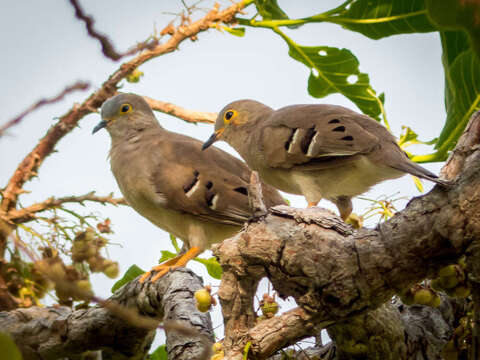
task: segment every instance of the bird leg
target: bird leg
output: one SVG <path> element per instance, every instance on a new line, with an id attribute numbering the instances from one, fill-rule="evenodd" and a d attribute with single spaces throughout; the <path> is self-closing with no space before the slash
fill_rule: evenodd
<path id="1" fill-rule="evenodd" d="M 194 258 L 200 253 L 200 249 L 194 246 L 185 253 L 169 260 L 152 268 L 151 270 L 142 275 L 142 277 L 138 280 L 142 283 L 150 276 L 153 271 L 158 272 L 158 273 L 154 275 L 150 281 L 154 282 L 166 274 L 170 271 L 180 267 L 184 267 L 190 260 Z"/>
<path id="2" fill-rule="evenodd" d="M 344 196 L 339 196 L 335 201 L 335 203 L 339 211 L 342 220 L 346 221 L 352 212 L 353 208 L 351 198 Z"/>
<path id="3" fill-rule="evenodd" d="M 308 202 L 308 204 L 307 208 L 309 208 L 317 206 L 318 202 L 318 201 L 316 202 Z"/>

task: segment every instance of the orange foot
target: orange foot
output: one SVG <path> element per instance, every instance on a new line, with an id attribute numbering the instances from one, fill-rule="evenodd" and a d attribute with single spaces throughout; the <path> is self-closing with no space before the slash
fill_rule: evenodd
<path id="1" fill-rule="evenodd" d="M 197 247 L 191 247 L 186 253 L 171 259 L 165 262 L 154 267 L 149 271 L 142 275 L 142 276 L 139 280 L 142 284 L 153 272 L 157 272 L 150 281 L 155 282 L 156 281 L 169 272 L 180 267 L 184 267 L 190 260 L 194 258 L 200 253 L 200 249 Z"/>
<path id="2" fill-rule="evenodd" d="M 309 208 L 317 206 L 318 202 L 308 202 L 308 206 L 307 207 Z"/>

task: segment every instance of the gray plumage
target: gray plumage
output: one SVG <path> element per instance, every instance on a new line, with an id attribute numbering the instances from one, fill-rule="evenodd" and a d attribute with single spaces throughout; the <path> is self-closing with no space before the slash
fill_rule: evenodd
<path id="1" fill-rule="evenodd" d="M 227 104 L 218 115 L 215 127 L 216 132 L 202 148 L 206 148 L 216 140 L 223 139 L 236 149 L 252 170 L 258 171 L 262 179 L 267 183 L 285 192 L 304 195 L 310 204 L 316 203 L 323 197 L 337 204 L 343 218 L 347 218 L 351 211 L 351 198 L 365 192 L 372 186 L 382 181 L 399 177 L 407 173 L 441 184 L 446 184 L 434 174 L 410 160 L 396 142 L 395 138 L 380 124 L 369 117 L 340 106 L 330 105 L 294 105 L 275 110 L 254 100 L 242 100 Z"/>
<path id="2" fill-rule="evenodd" d="M 156 225 L 184 241 L 190 247 L 196 246 L 201 252 L 211 244 L 222 241 L 238 232 L 251 215 L 248 198 L 248 185 L 251 173 L 245 164 L 222 150 L 213 148 L 205 152 L 201 151 L 201 142 L 190 137 L 168 131 L 161 127 L 150 108 L 141 96 L 130 94 L 120 94 L 108 100 L 102 107 L 101 113 L 103 120 L 93 131 L 106 127 L 112 139 L 110 154 L 111 168 L 120 189 L 126 200 L 133 209 Z M 285 203 L 279 193 L 270 186 L 263 186 L 266 205 L 270 206 Z"/>

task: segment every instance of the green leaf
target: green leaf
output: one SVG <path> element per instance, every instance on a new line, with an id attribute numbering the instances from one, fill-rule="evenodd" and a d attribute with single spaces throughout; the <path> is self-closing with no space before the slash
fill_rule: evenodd
<path id="1" fill-rule="evenodd" d="M 111 289 L 112 294 L 113 293 L 119 289 L 119 288 L 133 280 L 139 276 L 145 273 L 145 271 L 140 268 L 136 265 L 135 264 L 131 266 L 130 266 L 121 279 L 120 279 L 115 283 Z"/>
<path id="2" fill-rule="evenodd" d="M 437 138 L 432 139 L 434 140 L 426 141 L 422 141 L 418 139 L 418 134 L 413 131 L 410 127 L 406 126 L 402 126 L 403 133 L 401 135 L 398 141 L 398 145 L 403 149 L 407 148 L 407 147 L 415 144 L 432 145 L 436 143 L 437 139 Z"/>
<path id="3" fill-rule="evenodd" d="M 443 30 L 465 30 L 469 34 L 471 44 L 480 58 L 480 21 L 477 20 L 480 18 L 480 3 L 476 1 L 450 0 L 444 0 L 440 1 L 436 0 L 425 0 L 430 20 L 439 28 Z"/>
<path id="4" fill-rule="evenodd" d="M 162 263 L 168 260 L 177 256 L 177 254 L 171 252 L 166 250 L 162 250 L 161 253 L 162 254 L 160 260 L 159 258 L 159 263 Z"/>
<path id="5" fill-rule="evenodd" d="M 431 32 L 436 30 L 435 26 L 431 23 L 427 15 L 427 11 L 425 7 L 424 0 L 357 0 L 352 2 L 348 8 L 340 12 L 339 15 L 324 19 L 327 21 L 337 23 L 350 30 L 358 32 L 372 39 L 378 39 L 392 35 L 422 32 Z"/>
<path id="6" fill-rule="evenodd" d="M 255 3 L 258 13 L 262 16 L 263 20 L 288 20 L 289 18 L 287 14 L 281 9 L 276 0 L 255 0 Z M 297 28 L 301 26 L 301 25 L 292 25 L 287 27 L 292 29 Z"/>
<path id="7" fill-rule="evenodd" d="M 222 26 L 221 28 L 231 34 L 238 37 L 243 37 L 245 34 L 245 28 L 243 27 L 239 27 L 233 28 L 225 26 Z"/>
<path id="8" fill-rule="evenodd" d="M 208 274 L 212 277 L 216 279 L 221 279 L 222 273 L 222 269 L 220 265 L 217 261 L 215 257 L 212 257 L 208 259 L 198 258 L 199 257 L 192 259 L 202 264 L 206 267 Z"/>
<path id="9" fill-rule="evenodd" d="M 323 46 L 310 47 L 306 46 L 301 46 L 289 39 L 289 55 L 295 59 L 303 63 L 312 70 L 308 80 L 308 92 L 314 97 L 320 98 L 335 93 L 340 93 L 355 103 L 362 112 L 372 117 L 377 119 L 381 112 L 381 100 L 376 96 L 374 91 L 370 84 L 368 74 L 359 72 L 359 63 L 357 59 L 349 50 Z"/>
<path id="10" fill-rule="evenodd" d="M 22 360 L 22 356 L 16 344 L 15 343 L 8 334 L 1 332 L 0 333 L 0 353 L 2 357 L 2 359 L 11 360 Z"/>
<path id="11" fill-rule="evenodd" d="M 153 352 L 154 353 L 149 354 L 148 359 L 151 360 L 168 360 L 168 355 L 166 349 L 166 345 L 164 344 L 160 346 Z"/>
<path id="12" fill-rule="evenodd" d="M 283 19 L 285 20 L 290 18 L 287 15 L 279 6 L 276 0 L 255 0 L 255 4 L 258 12 L 264 20 L 270 20 L 274 19 L 276 20 Z"/>
<path id="13" fill-rule="evenodd" d="M 455 32 L 442 32 L 441 36 L 443 51 L 443 63 L 446 77 L 445 94 L 445 103 L 447 114 L 446 122 L 435 147 L 442 150 L 445 155 L 448 150 L 452 149 L 465 128 L 471 115 L 480 108 L 480 61 L 469 44 L 467 36 L 464 31 L 457 31 Z"/>

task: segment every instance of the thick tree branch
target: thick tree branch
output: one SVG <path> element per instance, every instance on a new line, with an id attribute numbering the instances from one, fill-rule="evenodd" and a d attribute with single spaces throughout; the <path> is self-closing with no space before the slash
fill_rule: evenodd
<path id="1" fill-rule="evenodd" d="M 253 296 L 248 287 L 237 285 L 250 282 L 253 286 L 263 275 L 268 277 L 280 295 L 294 297 L 297 303 L 310 317 L 313 324 L 324 327 L 377 308 L 403 289 L 434 274 L 439 268 L 456 260 L 473 244 L 477 244 L 480 238 L 480 198 L 476 195 L 480 186 L 480 131 L 480 117 L 477 112 L 473 117 L 465 133 L 459 141 L 455 154 L 446 166 L 445 172 L 457 179 L 450 189 L 436 187 L 428 194 L 411 200 L 406 209 L 398 213 L 390 220 L 379 225 L 374 229 L 362 229 L 356 232 L 346 227 L 338 217 L 323 209 L 296 209 L 284 206 L 277 206 L 265 217 L 251 222 L 242 233 L 215 246 L 213 251 L 218 257 L 227 277 L 222 283 L 219 294 L 225 316 L 227 359 L 238 359 L 247 341 L 252 343 L 250 350 L 257 359 L 265 358 L 283 346 L 280 342 L 273 348 L 253 337 L 257 327 L 264 326 L 263 322 L 252 327 L 253 320 L 244 316 L 250 312 L 247 297 Z M 299 333 L 293 325 L 291 333 L 281 335 L 292 342 L 305 337 L 305 333 Z M 269 336 L 267 329 L 263 329 L 263 337 Z M 448 171 L 449 166 L 454 166 L 458 171 Z M 458 166 L 458 160 L 464 165 Z"/>
<path id="2" fill-rule="evenodd" d="M 155 283 L 139 283 L 137 279 L 118 290 L 109 300 L 117 304 L 111 309 L 99 306 L 73 311 L 67 307 L 52 307 L 46 308 L 34 307 L 6 312 L 0 312 L 0 329 L 10 334 L 20 349 L 25 360 L 42 360 L 55 359 L 77 355 L 89 350 L 102 350 L 104 358 L 127 359 L 142 359 L 149 349 L 155 333 L 150 324 L 139 327 L 126 320 L 121 309 L 133 309 L 142 315 L 158 321 L 164 320 L 165 324 L 173 324 L 165 327 L 167 338 L 167 350 L 171 359 L 189 359 L 204 360 L 210 351 L 213 334 L 209 313 L 200 313 L 196 308 L 193 292 L 203 287 L 200 278 L 187 269 L 180 269 L 163 277 Z M 146 323 L 135 321 L 137 325 Z"/>
<path id="3" fill-rule="evenodd" d="M 9 211 L 7 216 L 3 217 L 6 221 L 17 224 L 27 222 L 35 219 L 36 214 L 40 212 L 59 207 L 67 203 L 77 203 L 82 204 L 87 201 L 100 203 L 104 205 L 109 204 L 117 206 L 120 205 L 128 205 L 123 198 L 114 198 L 112 194 L 105 196 L 96 196 L 94 190 L 84 195 L 76 196 L 70 196 L 58 198 L 52 197 L 44 201 L 37 203 L 35 203 L 27 207 L 19 209 L 13 209 Z"/>

